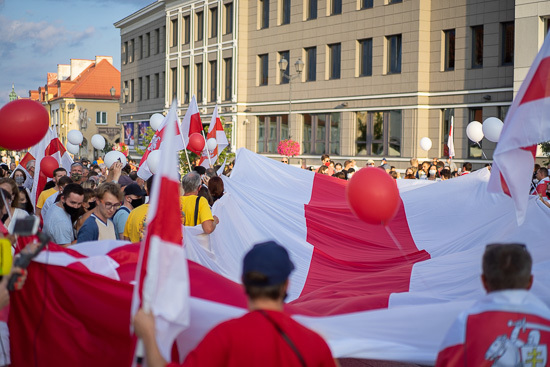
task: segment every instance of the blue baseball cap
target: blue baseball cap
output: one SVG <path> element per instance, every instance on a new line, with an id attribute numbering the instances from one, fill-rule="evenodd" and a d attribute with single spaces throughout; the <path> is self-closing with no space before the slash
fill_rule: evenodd
<path id="1" fill-rule="evenodd" d="M 243 281 L 245 285 L 262 286 L 268 286 L 281 284 L 287 280 L 290 274 L 294 270 L 294 266 L 290 259 L 287 251 L 285 248 L 273 241 L 270 241 L 257 244 L 245 255 L 243 262 Z M 268 279 L 264 282 L 251 284 L 245 281 L 245 275 L 252 272 L 256 272 L 263 275 Z"/>

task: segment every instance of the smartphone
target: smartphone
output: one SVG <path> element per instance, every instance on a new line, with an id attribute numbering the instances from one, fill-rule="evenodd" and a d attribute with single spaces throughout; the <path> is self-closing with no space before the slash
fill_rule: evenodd
<path id="1" fill-rule="evenodd" d="M 36 234 L 39 226 L 39 222 L 40 222 L 39 218 L 33 215 L 30 215 L 24 218 L 20 218 L 16 219 L 13 229 L 12 234 L 23 236 L 30 236 Z"/>

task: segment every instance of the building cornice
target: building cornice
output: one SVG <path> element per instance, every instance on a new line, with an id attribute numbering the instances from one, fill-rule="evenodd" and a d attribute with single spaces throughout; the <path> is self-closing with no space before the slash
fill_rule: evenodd
<path id="1" fill-rule="evenodd" d="M 157 17 L 162 18 L 165 16 L 164 8 L 165 6 L 164 0 L 158 0 L 153 3 L 145 7 L 122 19 L 114 23 L 114 26 L 121 29 L 129 26 L 143 19 L 143 18 L 150 17 L 153 13 L 157 11 L 162 10 Z"/>

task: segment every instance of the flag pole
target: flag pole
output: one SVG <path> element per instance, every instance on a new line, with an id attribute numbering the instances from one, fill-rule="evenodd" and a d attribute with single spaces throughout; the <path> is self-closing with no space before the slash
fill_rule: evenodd
<path id="1" fill-rule="evenodd" d="M 181 136 L 184 147 L 184 149 L 188 165 L 189 165 L 189 172 L 193 171 L 192 170 L 191 164 L 189 159 L 188 152 L 186 148 L 187 146 L 185 142 L 185 140 L 180 130 L 180 136 Z M 179 127 L 179 124 L 178 125 Z"/>
<path id="2" fill-rule="evenodd" d="M 202 133 L 203 137 L 205 140 L 205 147 L 207 151 L 207 154 L 210 167 L 210 168 L 214 167 L 212 165 L 211 159 L 211 155 L 207 145 L 207 141 L 203 128 Z"/>

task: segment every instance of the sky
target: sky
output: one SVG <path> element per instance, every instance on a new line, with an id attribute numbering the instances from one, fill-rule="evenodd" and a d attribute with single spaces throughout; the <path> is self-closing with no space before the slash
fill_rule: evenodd
<path id="1" fill-rule="evenodd" d="M 0 0 L 0 108 L 8 102 L 13 82 L 18 96 L 28 98 L 28 92 L 46 84 L 47 72 L 57 72 L 57 64 L 69 64 L 70 59 L 95 59 L 95 55 L 113 56 L 114 66 L 120 71 L 120 32 L 113 24 L 156 0 Z"/>

